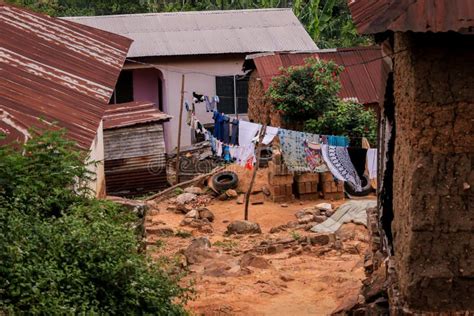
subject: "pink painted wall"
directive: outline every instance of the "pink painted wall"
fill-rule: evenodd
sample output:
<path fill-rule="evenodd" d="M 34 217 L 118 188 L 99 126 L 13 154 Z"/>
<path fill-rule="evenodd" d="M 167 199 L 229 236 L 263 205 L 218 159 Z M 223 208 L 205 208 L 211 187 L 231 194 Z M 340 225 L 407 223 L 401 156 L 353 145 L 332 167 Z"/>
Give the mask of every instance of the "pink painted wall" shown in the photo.
<path fill-rule="evenodd" d="M 134 69 L 133 72 L 133 87 L 134 101 L 152 101 L 158 105 L 158 79 L 160 74 L 158 70 L 154 69 Z"/>

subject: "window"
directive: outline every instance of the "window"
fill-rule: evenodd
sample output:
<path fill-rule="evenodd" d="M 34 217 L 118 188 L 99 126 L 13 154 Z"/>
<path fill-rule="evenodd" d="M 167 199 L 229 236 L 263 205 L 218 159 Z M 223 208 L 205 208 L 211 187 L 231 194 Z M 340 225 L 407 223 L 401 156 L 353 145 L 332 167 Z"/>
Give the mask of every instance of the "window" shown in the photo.
<path fill-rule="evenodd" d="M 111 99 L 110 102 L 112 104 L 131 102 L 134 100 L 133 95 L 133 72 L 129 70 L 123 70 L 120 74 Z"/>
<path fill-rule="evenodd" d="M 217 76 L 216 79 L 216 93 L 219 97 L 220 101 L 218 105 L 218 110 L 226 114 L 235 114 L 234 95 L 234 76 Z M 248 107 L 248 77 L 235 76 L 236 85 L 237 107 L 238 113 L 247 113 Z"/>

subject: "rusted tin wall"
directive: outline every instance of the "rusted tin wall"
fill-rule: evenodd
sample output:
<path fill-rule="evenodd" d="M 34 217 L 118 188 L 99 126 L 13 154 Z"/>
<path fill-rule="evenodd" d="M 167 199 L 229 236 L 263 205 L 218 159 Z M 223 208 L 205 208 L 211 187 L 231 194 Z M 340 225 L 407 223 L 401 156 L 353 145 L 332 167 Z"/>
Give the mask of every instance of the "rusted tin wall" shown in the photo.
<path fill-rule="evenodd" d="M 104 131 L 105 162 L 105 170 L 107 194 L 123 196 L 139 195 L 160 190 L 168 186 L 166 174 L 166 166 L 165 147 L 163 133 L 163 124 L 154 122 L 156 123 L 141 124 L 112 129 L 108 129 Z"/>

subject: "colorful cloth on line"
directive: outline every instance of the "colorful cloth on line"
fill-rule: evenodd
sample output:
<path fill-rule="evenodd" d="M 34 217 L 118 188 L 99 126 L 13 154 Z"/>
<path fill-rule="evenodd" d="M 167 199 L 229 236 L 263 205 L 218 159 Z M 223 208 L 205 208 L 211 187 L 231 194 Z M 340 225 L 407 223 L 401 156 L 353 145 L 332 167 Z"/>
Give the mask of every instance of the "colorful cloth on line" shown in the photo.
<path fill-rule="evenodd" d="M 346 147 L 340 146 L 332 146 L 321 144 L 322 155 L 324 160 L 327 166 L 335 178 L 350 183 L 354 187 L 357 192 L 362 190 L 360 178 L 355 169 L 352 163 Z"/>
<path fill-rule="evenodd" d="M 328 136 L 327 139 L 328 143 L 327 144 L 331 146 L 337 146 L 348 147 L 349 145 L 349 141 L 348 137 L 344 136 Z"/>
<path fill-rule="evenodd" d="M 306 155 L 306 161 L 308 165 L 312 172 L 316 172 L 321 173 L 329 171 L 327 166 L 326 166 L 322 157 L 321 146 L 320 144 L 313 143 L 305 141 L 304 144 L 304 148 Z"/>
<path fill-rule="evenodd" d="M 296 172 L 307 172 L 311 171 L 311 167 L 308 164 L 306 160 L 306 155 L 304 143 L 306 141 L 314 143 L 319 143 L 319 135 L 283 129 L 279 129 L 278 134 L 280 141 L 282 153 L 285 163 L 289 171 Z"/>

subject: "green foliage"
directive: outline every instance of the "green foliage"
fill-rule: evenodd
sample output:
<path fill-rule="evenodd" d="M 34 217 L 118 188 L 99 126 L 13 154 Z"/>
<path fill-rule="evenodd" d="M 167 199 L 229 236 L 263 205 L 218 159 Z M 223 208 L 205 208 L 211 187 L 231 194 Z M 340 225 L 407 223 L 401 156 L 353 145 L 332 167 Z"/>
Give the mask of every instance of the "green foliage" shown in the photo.
<path fill-rule="evenodd" d="M 232 240 L 226 240 L 228 239 L 221 241 L 216 241 L 213 245 L 213 246 L 222 248 L 226 250 L 231 250 L 239 246 L 237 242 Z"/>
<path fill-rule="evenodd" d="M 296 231 L 292 231 L 290 234 L 293 239 L 295 240 L 299 240 L 301 237 L 301 235 Z"/>
<path fill-rule="evenodd" d="M 284 0 L 206 0 L 202 1 L 190 0 L 63 0 L 6 0 L 8 2 L 27 7 L 39 12 L 43 12 L 52 16 L 80 16 L 160 12 L 245 9 L 268 8 L 291 8 L 304 26 L 310 35 L 320 48 L 337 47 L 344 47 L 371 44 L 371 38 L 358 35 L 350 15 L 346 0 L 296 0 L 292 1 Z"/>
<path fill-rule="evenodd" d="M 321 134 L 348 136 L 360 141 L 360 137 L 367 137 L 371 144 L 376 144 L 376 131 L 377 121 L 375 113 L 372 109 L 365 109 L 362 104 L 351 101 L 344 101 L 340 100 L 336 107 L 327 111 L 321 116 L 316 119 L 311 119 L 306 122 L 305 129 L 309 132 Z"/>
<path fill-rule="evenodd" d="M 188 231 L 181 230 L 177 230 L 179 231 L 176 231 L 175 236 L 180 238 L 184 238 L 183 239 L 192 237 L 192 233 Z"/>
<path fill-rule="evenodd" d="M 303 66 L 291 66 L 285 69 L 281 69 L 281 75 L 274 77 L 267 94 L 277 110 L 284 115 L 293 118 L 300 118 L 317 117 L 321 115 L 326 111 L 334 107 L 338 100 L 337 95 L 341 87 L 339 80 L 339 76 L 343 68 L 339 66 L 332 61 L 319 60 L 312 58 L 308 58 Z"/>
<path fill-rule="evenodd" d="M 25 145 L 15 149 L 5 146 L 0 148 L 0 244 L 0 313 L 15 314 L 131 314 L 180 315 L 187 314 L 182 307 L 190 291 L 177 285 L 178 279 L 166 273 L 161 266 L 154 264 L 138 251 L 139 241 L 132 228 L 131 222 L 137 218 L 114 203 L 88 198 L 84 183 L 89 176 L 82 161 L 84 155 L 73 150 L 73 144 L 63 139 L 64 132 L 47 132 L 31 140 Z"/>

